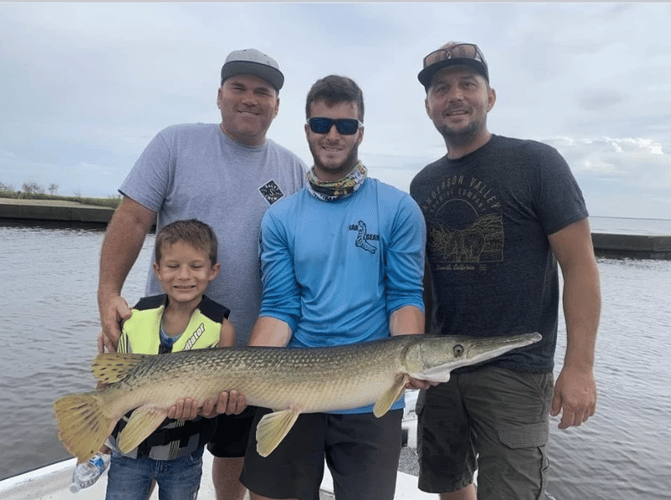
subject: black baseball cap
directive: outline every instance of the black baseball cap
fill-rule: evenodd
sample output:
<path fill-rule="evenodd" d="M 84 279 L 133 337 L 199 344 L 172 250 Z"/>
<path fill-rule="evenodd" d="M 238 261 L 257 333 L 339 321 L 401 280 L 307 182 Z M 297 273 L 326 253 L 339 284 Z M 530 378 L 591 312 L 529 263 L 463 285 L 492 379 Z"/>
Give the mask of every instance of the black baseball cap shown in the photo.
<path fill-rule="evenodd" d="M 435 73 L 448 66 L 455 65 L 467 65 L 473 68 L 489 82 L 488 67 L 484 56 L 476 44 L 457 42 L 449 42 L 427 55 L 423 60 L 423 68 L 418 75 L 418 78 L 428 92 L 432 79 Z"/>

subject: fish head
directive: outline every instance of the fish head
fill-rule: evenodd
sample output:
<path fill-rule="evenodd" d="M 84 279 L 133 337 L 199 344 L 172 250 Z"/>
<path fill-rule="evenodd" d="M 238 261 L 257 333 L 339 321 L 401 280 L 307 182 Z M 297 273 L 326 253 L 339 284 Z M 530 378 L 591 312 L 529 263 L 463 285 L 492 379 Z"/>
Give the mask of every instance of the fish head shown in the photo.
<path fill-rule="evenodd" d="M 415 378 L 435 382 L 447 382 L 450 377 L 450 372 L 457 368 L 473 365 L 492 359 L 514 349 L 526 346 L 541 340 L 542 336 L 537 333 L 529 333 L 510 336 L 478 337 L 450 335 L 418 335 L 415 342 L 411 343 L 405 353 L 404 365 L 409 375 Z"/>

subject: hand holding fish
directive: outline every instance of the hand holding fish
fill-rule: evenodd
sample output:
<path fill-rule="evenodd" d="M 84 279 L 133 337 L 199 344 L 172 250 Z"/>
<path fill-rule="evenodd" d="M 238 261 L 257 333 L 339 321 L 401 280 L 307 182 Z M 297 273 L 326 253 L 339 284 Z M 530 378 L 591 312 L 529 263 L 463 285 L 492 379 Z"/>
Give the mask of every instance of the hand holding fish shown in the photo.
<path fill-rule="evenodd" d="M 218 399 L 212 398 L 207 398 L 201 406 L 198 400 L 188 397 L 178 399 L 169 409 L 167 415 L 168 418 L 179 420 L 192 420 L 199 416 L 207 418 L 213 418 L 220 414 L 235 415 L 240 414 L 247 406 L 245 397 L 237 391 L 233 390 L 229 392 L 224 391 L 219 394 Z"/>
<path fill-rule="evenodd" d="M 119 295 L 114 296 L 107 298 L 102 298 L 99 293 L 99 307 L 101 315 L 101 321 L 102 331 L 99 335 L 98 340 L 98 353 L 109 352 L 116 352 L 118 341 L 121 334 L 120 324 L 123 320 L 127 320 L 131 316 L 132 312 L 125 299 Z"/>
<path fill-rule="evenodd" d="M 205 401 L 200 409 L 200 415 L 201 415 L 207 418 L 211 418 L 220 414 L 233 415 L 238 415 L 247 408 L 246 397 L 234 389 L 229 392 L 225 391 L 219 393 L 218 399 L 209 398 Z"/>
<path fill-rule="evenodd" d="M 413 377 L 408 377 L 408 381 L 406 382 L 405 389 L 413 390 L 420 389 L 428 389 L 429 387 L 438 385 L 438 382 L 436 382 L 425 380 L 417 379 Z"/>
<path fill-rule="evenodd" d="M 168 418 L 179 420 L 193 420 L 200 414 L 201 407 L 198 401 L 194 399 L 186 397 L 187 398 L 181 398 L 176 401 L 174 405 L 169 408 L 167 415 Z"/>

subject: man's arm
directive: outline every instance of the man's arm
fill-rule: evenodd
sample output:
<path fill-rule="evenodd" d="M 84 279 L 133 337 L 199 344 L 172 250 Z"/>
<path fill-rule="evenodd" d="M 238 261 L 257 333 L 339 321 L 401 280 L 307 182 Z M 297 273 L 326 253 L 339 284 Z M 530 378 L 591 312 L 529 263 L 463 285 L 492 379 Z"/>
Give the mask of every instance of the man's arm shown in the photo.
<path fill-rule="evenodd" d="M 391 314 L 389 322 L 389 328 L 391 335 L 421 334 L 424 333 L 425 318 L 422 310 L 415 306 L 410 305 L 399 308 Z"/>
<path fill-rule="evenodd" d="M 594 253 L 588 219 L 583 219 L 549 236 L 550 245 L 560 265 L 564 279 L 563 296 L 563 304 L 567 334 L 567 346 L 563 367 L 556 382 L 552 404 L 551 413 L 554 417 L 563 410 L 559 428 L 563 429 L 573 426 L 579 426 L 595 413 L 597 393 L 593 370 L 596 339 L 601 307 L 601 301 L 598 269 Z"/>
<path fill-rule="evenodd" d="M 435 332 L 434 316 L 435 302 L 434 303 L 433 288 L 430 267 L 428 256 L 426 257 L 423 284 L 423 297 L 425 309 L 425 324 L 424 331 L 428 334 L 437 334 L 440 332 Z"/>
<path fill-rule="evenodd" d="M 292 331 L 288 324 L 282 320 L 266 316 L 262 316 L 257 319 L 250 335 L 249 345 L 254 346 L 285 347 L 289 342 L 292 335 Z"/>
<path fill-rule="evenodd" d="M 115 351 L 120 334 L 119 322 L 130 317 L 131 312 L 126 302 L 121 295 L 121 290 L 128 274 L 140 253 L 144 240 L 156 219 L 156 213 L 131 199 L 125 196 L 115 212 L 106 232 L 101 251 L 100 268 L 98 291 L 98 303 L 101 320 L 102 332 L 99 338 L 99 351 Z"/>
<path fill-rule="evenodd" d="M 414 306 L 405 306 L 395 311 L 390 315 L 389 326 L 391 335 L 424 334 L 424 313 L 418 308 Z M 406 385 L 406 389 L 426 389 L 433 385 L 438 384 L 410 377 Z"/>

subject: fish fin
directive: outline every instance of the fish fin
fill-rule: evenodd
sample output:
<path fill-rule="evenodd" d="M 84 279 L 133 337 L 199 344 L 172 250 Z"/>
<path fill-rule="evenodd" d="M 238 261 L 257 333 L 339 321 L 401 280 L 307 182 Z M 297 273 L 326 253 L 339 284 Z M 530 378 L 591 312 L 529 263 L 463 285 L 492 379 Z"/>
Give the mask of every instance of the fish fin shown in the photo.
<path fill-rule="evenodd" d="M 94 376 L 97 380 L 108 384 L 120 381 L 125 378 L 132 369 L 139 363 L 150 356 L 149 355 L 116 353 L 103 353 L 97 355 L 92 364 L 91 371 Z"/>
<path fill-rule="evenodd" d="M 385 414 L 386 414 L 395 401 L 397 401 L 403 392 L 409 377 L 406 373 L 402 375 L 399 375 L 394 383 L 378 400 L 375 404 L 373 412 L 376 417 L 379 418 Z"/>
<path fill-rule="evenodd" d="M 113 429 L 118 419 L 109 416 L 104 413 L 100 398 L 94 392 L 65 395 L 56 400 L 53 406 L 57 422 L 58 436 L 65 448 L 81 462 L 85 462 L 97 452 Z"/>
<path fill-rule="evenodd" d="M 145 439 L 157 429 L 166 418 L 166 412 L 160 410 L 153 406 L 143 406 L 134 410 L 128 422 L 119 435 L 117 444 L 119 449 L 122 453 L 127 454 L 142 443 Z"/>
<path fill-rule="evenodd" d="M 266 415 L 259 421 L 256 432 L 257 446 L 257 452 L 263 457 L 267 457 L 280 443 L 291 429 L 301 412 L 294 410 L 288 409 L 286 410 L 273 412 Z"/>

